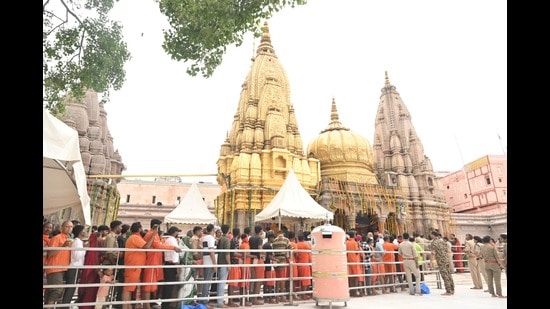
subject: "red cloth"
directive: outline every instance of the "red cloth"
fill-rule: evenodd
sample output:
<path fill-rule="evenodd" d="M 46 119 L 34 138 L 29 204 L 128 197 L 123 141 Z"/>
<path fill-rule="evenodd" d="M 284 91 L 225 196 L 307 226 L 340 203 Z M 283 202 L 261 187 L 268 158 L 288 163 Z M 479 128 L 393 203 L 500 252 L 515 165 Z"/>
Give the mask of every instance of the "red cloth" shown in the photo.
<path fill-rule="evenodd" d="M 261 259 L 257 259 L 257 264 L 254 264 L 257 266 L 253 266 L 254 268 L 254 272 L 256 276 L 256 279 L 263 279 L 265 276 L 265 265 L 263 259 L 259 258 Z M 262 283 L 261 281 L 260 283 Z"/>
<path fill-rule="evenodd" d="M 287 274 L 288 268 L 289 267 L 279 267 L 275 269 L 276 274 L 276 278 L 288 278 L 289 276 L 288 272 Z"/>
<path fill-rule="evenodd" d="M 275 270 L 271 270 L 271 268 L 270 266 L 270 270 L 266 270 L 265 273 L 264 278 L 267 280 L 263 282 L 265 286 L 271 286 L 271 287 L 275 286 L 275 280 L 272 279 L 276 278 L 276 275 Z"/>
<path fill-rule="evenodd" d="M 463 255 L 463 249 L 461 244 L 457 237 L 456 237 L 452 247 L 453 255 L 453 263 L 455 268 L 457 272 L 462 273 L 464 272 Z"/>
<path fill-rule="evenodd" d="M 95 287 L 78 287 L 78 298 L 77 303 L 95 302 L 97 294 L 98 288 L 97 286 Z M 94 269 L 84 268 L 81 274 L 80 281 L 81 284 L 99 283 L 100 279 L 98 273 L 98 269 Z M 99 257 L 101 253 L 100 251 L 86 251 L 84 265 L 99 265 Z M 89 238 L 89 247 L 94 248 L 98 246 L 97 232 L 91 234 Z M 93 309 L 95 308 L 94 304 L 89 306 L 79 306 L 79 309 Z"/>

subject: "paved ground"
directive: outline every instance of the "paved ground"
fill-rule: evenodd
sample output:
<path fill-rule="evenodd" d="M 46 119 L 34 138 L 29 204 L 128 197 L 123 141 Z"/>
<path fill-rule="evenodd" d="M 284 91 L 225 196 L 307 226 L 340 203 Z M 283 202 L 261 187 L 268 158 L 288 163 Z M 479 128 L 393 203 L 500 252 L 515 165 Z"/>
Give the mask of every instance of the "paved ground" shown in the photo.
<path fill-rule="evenodd" d="M 405 306 L 409 309 L 501 309 L 507 308 L 507 298 L 494 298 L 488 293 L 481 290 L 476 290 L 470 289 L 473 285 L 469 273 L 455 273 L 453 277 L 455 284 L 455 295 L 451 296 L 441 296 L 446 291 L 437 288 L 436 278 L 434 274 L 428 274 L 424 277 L 432 293 L 419 296 L 410 296 L 407 291 L 397 293 L 381 294 L 376 296 L 354 297 L 350 297 L 346 302 L 342 301 L 334 302 L 331 304 L 327 301 L 319 301 L 318 306 L 315 300 L 299 301 L 295 301 L 291 304 L 287 303 L 274 305 L 266 304 L 258 306 L 244 307 L 240 307 L 247 309 L 278 309 L 295 307 L 301 309 L 307 308 L 324 309 L 336 309 L 341 308 L 360 309 L 372 307 L 377 308 L 401 308 Z M 507 278 L 503 272 L 501 281 L 502 285 L 503 295 L 507 296 Z M 210 303 L 208 308 L 214 308 L 214 304 Z M 160 309 L 160 305 L 152 307 L 155 309 Z M 488 287 L 484 284 L 485 289 Z"/>
<path fill-rule="evenodd" d="M 412 308 L 427 309 L 452 309 L 456 308 L 477 309 L 500 309 L 507 308 L 507 298 L 494 298 L 488 293 L 481 290 L 473 290 L 469 288 L 473 286 L 469 273 L 453 274 L 455 285 L 455 295 L 451 296 L 441 296 L 445 289 L 438 289 L 435 285 L 429 284 L 432 293 L 421 296 L 412 296 L 405 292 L 384 294 L 375 296 L 359 297 L 353 297 L 348 300 L 346 305 L 344 302 L 332 302 L 332 308 L 347 308 L 355 309 L 370 308 L 400 308 L 405 306 L 410 309 Z M 319 302 L 317 307 L 315 300 L 310 300 L 306 301 L 295 301 L 293 305 L 287 304 L 272 305 L 266 304 L 261 306 L 245 307 L 248 308 L 255 308 L 270 309 L 294 307 L 307 308 L 331 308 L 329 302 Z M 507 281 L 503 273 L 502 280 L 502 285 L 503 295 L 507 296 Z"/>

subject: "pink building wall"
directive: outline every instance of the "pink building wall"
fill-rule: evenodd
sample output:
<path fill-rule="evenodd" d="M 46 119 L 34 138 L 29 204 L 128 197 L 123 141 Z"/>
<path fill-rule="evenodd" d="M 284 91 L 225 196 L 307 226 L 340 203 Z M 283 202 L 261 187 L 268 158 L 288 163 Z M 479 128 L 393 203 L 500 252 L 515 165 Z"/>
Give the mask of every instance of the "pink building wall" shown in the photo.
<path fill-rule="evenodd" d="M 446 201 L 450 204 L 454 212 L 459 213 L 484 214 L 488 215 L 493 214 L 503 214 L 507 213 L 507 159 L 505 155 L 486 155 L 476 160 L 464 165 L 463 169 L 443 176 L 440 179 L 444 189 Z"/>
<path fill-rule="evenodd" d="M 127 224 L 132 224 L 133 222 L 140 221 L 144 228 L 149 228 L 150 220 L 156 218 L 161 220 L 177 206 L 178 197 L 182 200 L 186 195 L 192 184 L 174 181 L 133 180 L 123 180 L 116 185 L 120 195 L 120 204 L 117 219 Z M 215 211 L 215 206 L 214 201 L 219 194 L 220 188 L 218 184 L 203 182 L 198 182 L 197 186 L 209 209 L 214 215 Z M 157 205 L 158 202 L 162 203 L 162 206 Z M 153 195 L 155 197 L 153 202 Z"/>

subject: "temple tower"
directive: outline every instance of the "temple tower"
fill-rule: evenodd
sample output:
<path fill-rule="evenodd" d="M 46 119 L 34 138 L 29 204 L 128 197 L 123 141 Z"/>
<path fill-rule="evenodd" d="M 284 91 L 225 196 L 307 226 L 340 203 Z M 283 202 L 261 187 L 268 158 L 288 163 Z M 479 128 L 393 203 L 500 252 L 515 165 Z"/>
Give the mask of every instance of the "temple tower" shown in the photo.
<path fill-rule="evenodd" d="M 120 195 L 116 185 L 121 181 L 121 177 L 109 178 L 103 177 L 103 175 L 120 175 L 125 168 L 118 150 L 114 146 L 114 140 L 108 127 L 107 114 L 103 102 L 99 101 L 97 91 L 87 90 L 82 100 L 77 99 L 70 95 L 65 96 L 67 113 L 58 116 L 61 120 L 78 132 L 82 160 L 85 172 L 88 177 L 87 186 L 90 202 L 92 225 L 108 224 L 113 220 L 117 218 L 120 201 Z M 48 219 L 53 222 L 62 222 L 71 217 L 71 213 L 63 210 L 50 215 Z"/>
<path fill-rule="evenodd" d="M 375 119 L 374 145 L 375 171 L 382 185 L 389 187 L 395 186 L 401 188 L 403 195 L 403 199 L 397 201 L 397 208 L 395 214 L 395 218 L 400 225 L 407 225 L 403 228 L 410 232 L 417 232 L 427 235 L 431 229 L 438 229 L 445 234 L 450 233 L 451 208 L 446 202 L 442 186 L 436 177 L 430 160 L 424 153 L 423 145 L 414 128 L 411 116 L 395 87 L 390 82 L 386 71 L 385 78 L 385 85 L 381 90 L 381 94 Z"/>
<path fill-rule="evenodd" d="M 377 229 L 381 231 L 388 229 L 395 233 L 397 232 L 394 226 L 386 226 L 385 218 L 396 209 L 395 202 L 399 193 L 396 187 L 385 187 L 380 184 L 373 167 L 374 157 L 371 145 L 367 138 L 361 136 L 343 125 L 340 121 L 334 97 L 332 102 L 329 125 L 313 140 L 309 143 L 307 149 L 308 157 L 319 159 L 321 167 L 321 183 L 319 187 L 317 199 L 318 203 L 334 211 L 335 216 L 334 223 L 346 230 L 353 228 L 362 233 L 371 230 Z"/>
<path fill-rule="evenodd" d="M 290 96 L 290 88 L 288 79 L 272 45 L 267 21 L 262 28 L 263 33 L 249 72 L 243 83 L 237 108 L 230 131 L 221 147 L 219 158 L 217 162 L 218 172 L 217 181 L 221 188 L 221 192 L 217 199 L 216 214 L 220 223 L 227 223 L 242 229 L 246 226 L 252 226 L 255 215 L 266 207 L 281 187 L 289 171 L 293 169 L 305 190 L 314 195 L 320 176 L 319 160 L 306 157 L 303 152 L 303 145 Z"/>

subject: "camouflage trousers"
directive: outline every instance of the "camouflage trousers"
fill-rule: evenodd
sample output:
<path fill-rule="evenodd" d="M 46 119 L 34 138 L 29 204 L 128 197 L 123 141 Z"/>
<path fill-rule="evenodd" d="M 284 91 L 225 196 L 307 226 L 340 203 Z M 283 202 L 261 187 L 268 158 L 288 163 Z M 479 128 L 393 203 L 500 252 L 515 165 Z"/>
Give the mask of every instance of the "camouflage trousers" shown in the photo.
<path fill-rule="evenodd" d="M 454 283 L 452 276 L 450 261 L 448 259 L 446 260 L 440 261 L 438 260 L 437 262 L 439 270 L 442 280 L 443 280 L 446 292 L 454 292 L 455 288 Z"/>

